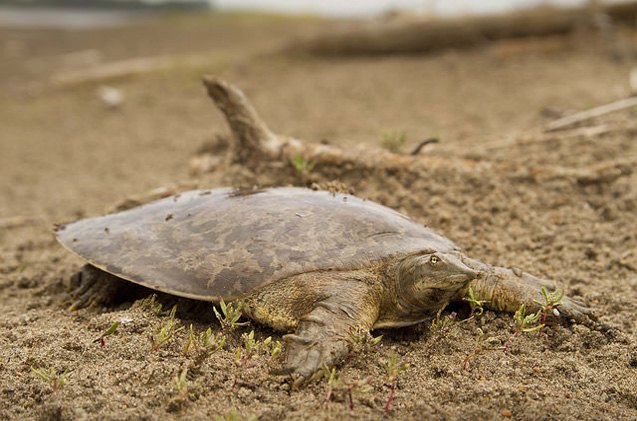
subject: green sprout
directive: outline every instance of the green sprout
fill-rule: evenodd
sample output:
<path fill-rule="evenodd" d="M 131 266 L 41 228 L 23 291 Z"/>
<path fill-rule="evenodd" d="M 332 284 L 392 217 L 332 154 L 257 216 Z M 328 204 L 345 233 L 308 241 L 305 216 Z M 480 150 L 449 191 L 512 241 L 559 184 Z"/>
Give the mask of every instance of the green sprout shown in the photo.
<path fill-rule="evenodd" d="M 401 373 L 410 368 L 409 364 L 403 364 L 399 363 L 397 355 L 395 353 L 391 353 L 385 365 L 385 370 L 387 374 L 387 379 L 391 386 L 390 392 L 386 403 L 384 409 L 385 413 L 388 413 L 390 409 L 390 406 L 394 398 L 396 385 L 399 377 Z"/>
<path fill-rule="evenodd" d="M 65 386 L 68 381 L 68 376 L 69 372 L 65 369 L 63 372 L 59 372 L 54 368 L 50 367 L 48 370 L 41 368 L 37 369 L 32 366 L 31 365 L 30 369 L 35 375 L 51 386 L 54 395 Z"/>
<path fill-rule="evenodd" d="M 278 340 L 274 341 L 273 342 L 271 337 L 267 337 L 263 342 L 264 345 L 271 358 L 276 358 L 281 354 L 282 350 L 282 343 Z"/>
<path fill-rule="evenodd" d="M 231 303 L 226 304 L 223 299 L 220 302 L 221 313 L 213 306 L 213 310 L 216 317 L 219 321 L 224 331 L 229 332 L 235 331 L 236 327 L 248 325 L 250 322 L 238 322 L 242 315 L 241 305 L 239 304 L 235 305 Z"/>
<path fill-rule="evenodd" d="M 470 287 L 467 292 L 466 296 L 462 300 L 467 301 L 470 307 L 470 313 L 469 318 L 473 317 L 474 315 L 478 316 L 482 315 L 484 310 L 483 305 L 488 302 L 481 299 L 480 301 L 478 297 L 471 287 Z"/>
<path fill-rule="evenodd" d="M 184 368 L 179 375 L 176 375 L 174 379 L 175 387 L 178 395 L 178 399 L 182 402 L 186 400 L 188 392 L 187 389 L 187 368 Z"/>
<path fill-rule="evenodd" d="M 298 152 L 294 157 L 290 159 L 290 162 L 296 171 L 300 175 L 304 175 L 309 173 L 315 168 L 316 162 L 307 160 Z"/>
<path fill-rule="evenodd" d="M 208 328 L 205 332 L 202 332 L 199 336 L 197 345 L 199 349 L 203 350 L 206 355 L 209 355 L 218 351 L 223 348 L 226 342 L 226 337 L 224 334 L 220 333 L 213 334 L 212 329 Z"/>
<path fill-rule="evenodd" d="M 236 348 L 235 354 L 233 374 L 233 382 L 231 388 L 233 388 L 237 385 L 239 378 L 239 372 L 246 368 L 257 365 L 254 361 L 259 355 L 264 354 L 268 355 L 272 358 L 276 358 L 282 353 L 282 343 L 279 341 L 273 341 L 271 337 L 267 337 L 265 340 L 261 341 L 256 340 L 254 336 L 254 330 L 252 330 L 248 333 L 244 333 L 241 337 L 243 342 L 242 345 Z"/>
<path fill-rule="evenodd" d="M 179 322 L 174 319 L 177 307 L 175 304 L 172 309 L 169 315 L 167 320 L 159 325 L 150 336 L 151 342 L 151 348 L 153 352 L 157 352 L 161 347 L 173 337 L 175 333 L 183 329 L 184 327 L 179 327 Z"/>
<path fill-rule="evenodd" d="M 546 321 L 548 314 L 551 313 L 555 314 L 557 317 L 560 314 L 558 308 L 564 295 L 563 291 L 556 290 L 552 293 L 548 292 L 547 288 L 543 285 L 540 290 L 544 300 L 544 304 L 536 300 L 534 301 L 542 307 L 542 314 L 540 324 L 544 325 Z"/>
<path fill-rule="evenodd" d="M 196 343 L 196 338 L 195 334 L 193 330 L 193 326 L 191 323 L 189 326 L 189 331 L 188 338 L 184 347 L 182 350 L 182 354 L 187 355 L 192 346 L 193 347 L 196 348 L 197 344 Z"/>
<path fill-rule="evenodd" d="M 359 327 L 353 327 L 349 332 L 350 341 L 354 344 L 355 347 L 365 348 L 377 346 L 381 341 L 383 337 L 382 335 L 375 337 L 367 330 L 363 328 Z"/>
<path fill-rule="evenodd" d="M 157 298 L 157 294 L 153 294 L 149 297 L 141 300 L 140 305 L 141 308 L 149 310 L 157 316 L 161 315 L 163 308 L 161 303 L 156 302 Z"/>
<path fill-rule="evenodd" d="M 349 409 L 354 410 L 354 401 L 353 397 L 355 393 L 368 393 L 371 389 L 370 385 L 369 387 L 370 377 L 362 380 L 355 380 L 345 383 L 338 375 L 335 367 L 330 368 L 326 365 L 324 365 L 321 374 L 328 379 L 327 384 L 327 389 L 325 397 L 325 405 L 329 405 L 334 396 L 335 392 L 341 392 L 347 396 Z"/>
<path fill-rule="evenodd" d="M 443 317 L 442 312 L 445 308 L 441 308 L 437 313 L 435 318 L 432 320 L 430 328 L 432 332 L 443 333 L 447 331 L 453 324 L 456 320 L 456 315 L 455 311 L 450 314 Z"/>
<path fill-rule="evenodd" d="M 526 315 L 526 308 L 523 303 L 519 308 L 514 315 L 515 326 L 515 330 L 517 333 L 526 332 L 531 332 L 536 331 L 544 327 L 544 324 L 538 323 L 542 315 L 542 310 L 538 310 L 538 312 Z"/>
<path fill-rule="evenodd" d="M 327 405 L 332 399 L 334 390 L 336 386 L 340 383 L 340 379 L 336 374 L 336 367 L 331 368 L 324 364 L 322 372 L 323 376 L 328 379 L 327 384 L 327 391 L 325 397 L 325 404 Z"/>
<path fill-rule="evenodd" d="M 105 342 L 105 337 L 112 335 L 115 333 L 120 323 L 116 321 L 106 330 L 100 334 L 97 338 L 92 341 L 95 342 L 99 342 L 101 347 L 104 347 L 106 343 Z"/>
<path fill-rule="evenodd" d="M 381 146 L 385 149 L 391 152 L 395 153 L 399 153 L 402 148 L 406 142 L 406 134 L 404 131 L 392 130 L 381 130 Z"/>
<path fill-rule="evenodd" d="M 539 322 L 542 316 L 542 309 L 538 310 L 536 313 L 526 314 L 526 307 L 523 303 L 515 313 L 513 318 L 515 324 L 513 333 L 509 338 L 502 349 L 505 353 L 509 350 L 512 340 L 520 334 L 526 332 L 531 332 L 538 331 L 546 325 Z"/>

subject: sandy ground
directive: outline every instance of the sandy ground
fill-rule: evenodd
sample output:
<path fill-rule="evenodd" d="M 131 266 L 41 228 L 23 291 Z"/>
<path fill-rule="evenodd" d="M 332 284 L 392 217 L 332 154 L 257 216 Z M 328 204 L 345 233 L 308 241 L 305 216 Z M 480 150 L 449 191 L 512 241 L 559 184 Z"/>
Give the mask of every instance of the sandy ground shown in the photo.
<path fill-rule="evenodd" d="M 332 28 L 333 22 L 238 15 L 170 19 L 135 26 L 86 31 L 0 29 L 0 268 L 0 419 L 83 419 L 262 418 L 394 418 L 636 419 L 637 413 L 637 175 L 636 110 L 630 109 L 587 123 L 596 130 L 541 134 L 538 128 L 557 117 L 627 96 L 631 56 L 609 39 L 570 40 L 552 51 L 492 47 L 474 51 L 423 56 L 321 60 L 273 53 L 289 40 Z M 358 348 L 337 371 L 333 400 L 326 402 L 328 383 L 325 379 L 292 391 L 286 378 L 268 375 L 268 368 L 280 364 L 263 352 L 250 362 L 237 368 L 234 356 L 242 335 L 254 328 L 257 339 L 281 337 L 263 326 L 243 327 L 228 335 L 226 346 L 206 359 L 183 350 L 188 337 L 186 328 L 153 353 L 149 337 L 168 317 L 154 313 L 147 302 L 125 300 L 107 307 L 69 311 L 69 278 L 83 263 L 56 244 L 52 224 L 103 213 L 129 196 L 178 181 L 192 181 L 188 160 L 227 129 L 221 116 L 209 102 L 198 80 L 203 73 L 219 74 L 242 87 L 274 131 L 309 140 L 326 140 L 345 148 L 355 145 L 380 148 L 383 131 L 404 132 L 407 151 L 425 138 L 436 137 L 442 141 L 424 152 L 455 162 L 478 162 L 460 171 L 457 164 L 418 173 L 373 171 L 323 175 L 318 167 L 311 176 L 298 176 L 291 167 L 260 175 L 236 166 L 225 166 L 198 179 L 205 186 L 292 184 L 338 180 L 352 187 L 359 196 L 375 200 L 402 211 L 455 240 L 470 256 L 495 264 L 516 266 L 555 280 L 568 294 L 583 297 L 612 331 L 605 334 L 580 325 L 551 325 L 538 334 L 517 335 L 506 353 L 498 349 L 512 337 L 512 316 L 489 311 L 472 320 L 452 322 L 443 332 L 427 324 L 385 332 L 380 345 Z M 48 83 L 55 75 L 101 62 L 169 54 L 198 58 L 139 76 L 61 87 Z M 221 330 L 209 307 L 187 310 L 185 305 L 176 320 L 198 333 Z M 390 413 L 383 411 L 391 386 L 384 366 L 392 353 L 410 366 L 399 378 Z M 119 88 L 125 97 L 122 107 L 109 110 L 96 95 L 103 84 Z M 67 383 L 57 391 L 31 371 L 31 367 L 66 373 Z M 101 345 L 92 341 L 117 320 L 120 328 Z M 187 375 L 180 395 L 174 380 L 186 367 Z M 484 344 L 475 355 L 478 327 L 484 332 Z M 354 387 L 352 410 L 345 389 L 363 382 L 366 386 Z M 459 307 L 460 319 L 467 316 L 466 308 Z"/>

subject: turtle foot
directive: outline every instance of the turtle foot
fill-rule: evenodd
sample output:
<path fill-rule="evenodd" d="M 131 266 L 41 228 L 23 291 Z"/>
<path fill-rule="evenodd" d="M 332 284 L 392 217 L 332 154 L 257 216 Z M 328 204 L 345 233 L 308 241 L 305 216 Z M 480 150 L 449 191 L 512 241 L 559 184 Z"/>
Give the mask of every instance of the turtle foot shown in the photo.
<path fill-rule="evenodd" d="M 88 307 L 111 304 L 122 291 L 128 289 L 130 283 L 90 265 L 84 265 L 71 279 L 71 285 L 74 290 L 70 293 L 73 301 L 69 308 L 70 311 Z"/>
<path fill-rule="evenodd" d="M 302 386 L 321 375 L 321 370 L 325 367 L 331 367 L 338 363 L 340 358 L 348 353 L 348 344 L 345 340 L 323 339 L 312 339 L 294 334 L 290 334 L 283 337 L 286 342 L 288 350 L 288 357 L 283 369 L 278 373 L 283 374 L 288 374 L 292 377 L 293 387 L 297 388 Z"/>

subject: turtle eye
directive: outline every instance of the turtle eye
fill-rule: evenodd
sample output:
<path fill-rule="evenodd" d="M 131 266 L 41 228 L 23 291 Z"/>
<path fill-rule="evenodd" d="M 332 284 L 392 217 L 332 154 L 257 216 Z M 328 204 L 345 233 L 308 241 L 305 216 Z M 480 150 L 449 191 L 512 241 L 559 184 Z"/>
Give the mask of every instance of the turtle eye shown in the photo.
<path fill-rule="evenodd" d="M 433 254 L 430 258 L 430 263 L 435 265 L 436 264 L 441 260 L 436 256 L 434 255 Z"/>

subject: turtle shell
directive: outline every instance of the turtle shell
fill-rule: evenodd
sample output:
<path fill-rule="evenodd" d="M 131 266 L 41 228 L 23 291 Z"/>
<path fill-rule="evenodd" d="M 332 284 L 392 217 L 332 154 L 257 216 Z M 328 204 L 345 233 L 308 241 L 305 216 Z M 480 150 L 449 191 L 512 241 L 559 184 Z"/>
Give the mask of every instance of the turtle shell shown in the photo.
<path fill-rule="evenodd" d="M 236 298 L 264 285 L 297 274 L 321 270 L 344 270 L 359 269 L 392 257 L 427 250 L 451 250 L 456 248 L 452 242 L 390 208 L 348 195 L 298 188 L 275 188 L 246 192 L 229 189 L 191 191 L 163 199 L 135 208 L 106 216 L 84 219 L 59 228 L 56 237 L 67 248 L 93 265 L 117 276 L 150 288 L 190 298 L 211 301 Z"/>

